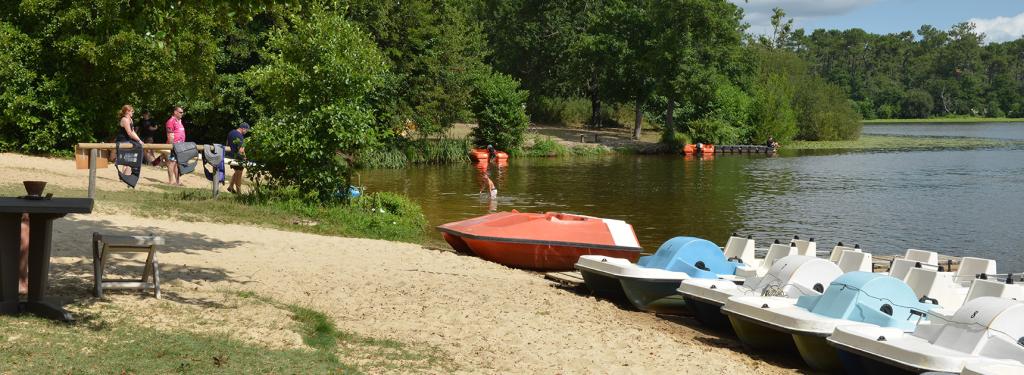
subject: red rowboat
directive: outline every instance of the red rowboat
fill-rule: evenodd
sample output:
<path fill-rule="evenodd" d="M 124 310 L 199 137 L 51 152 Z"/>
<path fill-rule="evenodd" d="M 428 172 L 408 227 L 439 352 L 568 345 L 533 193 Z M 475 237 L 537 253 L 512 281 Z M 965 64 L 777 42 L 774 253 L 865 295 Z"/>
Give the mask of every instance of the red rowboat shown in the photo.
<path fill-rule="evenodd" d="M 636 261 L 642 251 L 631 225 L 619 220 L 552 212 L 544 213 L 521 213 L 514 210 L 510 212 L 500 212 L 460 221 L 444 224 L 437 227 L 445 239 L 456 251 L 475 254 L 480 257 L 498 263 L 513 267 L 541 270 L 571 270 L 581 255 L 602 255 Z"/>

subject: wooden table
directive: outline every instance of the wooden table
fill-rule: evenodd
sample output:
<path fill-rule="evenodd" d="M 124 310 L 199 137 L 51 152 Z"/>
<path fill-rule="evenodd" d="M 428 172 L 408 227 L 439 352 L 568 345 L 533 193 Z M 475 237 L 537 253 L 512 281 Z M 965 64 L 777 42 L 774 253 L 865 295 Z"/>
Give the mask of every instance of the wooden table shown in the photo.
<path fill-rule="evenodd" d="M 0 197 L 0 314 L 14 314 L 24 311 L 52 319 L 73 320 L 72 316 L 56 301 L 48 301 L 45 297 L 48 285 L 53 220 L 57 219 L 71 213 L 92 213 L 94 201 L 89 198 L 55 198 L 43 200 L 30 200 L 11 197 Z M 29 273 L 27 302 L 20 302 L 18 294 L 18 266 L 21 230 L 21 218 L 23 213 L 28 213 L 30 218 L 30 243 L 28 261 Z"/>

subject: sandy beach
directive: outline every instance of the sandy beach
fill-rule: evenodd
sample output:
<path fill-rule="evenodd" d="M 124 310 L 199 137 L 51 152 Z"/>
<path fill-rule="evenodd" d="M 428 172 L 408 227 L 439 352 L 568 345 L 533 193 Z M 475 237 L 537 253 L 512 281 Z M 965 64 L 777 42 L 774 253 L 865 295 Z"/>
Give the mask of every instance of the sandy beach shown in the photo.
<path fill-rule="evenodd" d="M 692 328 L 697 324 L 690 318 L 664 318 L 646 313 L 625 310 L 608 302 L 556 286 L 536 273 L 512 269 L 473 257 L 427 249 L 415 244 L 353 238 L 332 237 L 247 226 L 133 217 L 104 206 L 111 203 L 98 201 L 95 214 L 70 216 L 54 223 L 51 294 L 71 300 L 70 310 L 79 315 L 103 315 L 104 306 L 117 305 L 117 311 L 145 311 L 146 319 L 136 318 L 139 325 L 220 335 L 273 348 L 302 348 L 302 340 L 289 326 L 293 323 L 286 311 L 239 298 L 239 292 L 249 292 L 281 302 L 304 306 L 326 313 L 343 330 L 374 338 L 395 340 L 424 347 L 453 364 L 451 368 L 431 368 L 426 372 L 587 374 L 594 373 L 652 374 L 669 373 L 733 374 L 777 374 L 797 372 L 790 365 L 747 354 L 734 339 Z M 153 233 L 166 237 L 168 245 L 159 252 L 164 299 L 158 300 L 132 292 L 111 292 L 104 301 L 92 297 L 92 262 L 88 242 L 92 232 L 123 234 Z M 72 161 L 0 153 L 0 165 L 5 185 L 19 184 L 22 179 L 42 179 L 62 187 L 85 188 L 87 174 L 75 169 Z M 113 169 L 100 170 L 99 190 L 126 189 L 116 179 Z M 148 168 L 144 173 L 160 182 L 167 177 L 161 169 Z M 136 264 L 112 268 L 113 275 L 137 271 Z M 197 187 L 206 186 L 204 181 L 193 175 L 182 181 Z M 148 189 L 157 182 L 144 179 L 139 189 Z M 341 362 L 359 362 L 358 355 Z"/>

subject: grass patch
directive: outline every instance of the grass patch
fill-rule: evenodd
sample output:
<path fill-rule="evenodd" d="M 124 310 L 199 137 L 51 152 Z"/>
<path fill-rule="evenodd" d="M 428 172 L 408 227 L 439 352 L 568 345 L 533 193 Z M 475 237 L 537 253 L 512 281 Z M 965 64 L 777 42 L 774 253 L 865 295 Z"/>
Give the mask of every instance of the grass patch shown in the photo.
<path fill-rule="evenodd" d="M 916 119 L 881 119 L 863 120 L 862 123 L 869 124 L 916 123 L 981 123 L 1004 122 L 1024 122 L 1024 118 L 989 117 L 944 117 L 940 118 Z"/>
<path fill-rule="evenodd" d="M 1003 147 L 1010 145 L 1024 143 L 1004 140 L 975 138 L 945 137 L 919 137 L 872 135 L 862 135 L 859 140 L 839 141 L 794 141 L 784 145 L 783 150 L 892 150 L 915 149 L 961 148 Z"/>
<path fill-rule="evenodd" d="M 457 367 L 448 359 L 440 356 L 436 348 L 420 344 L 409 344 L 392 340 L 371 338 L 339 330 L 326 314 L 309 308 L 279 302 L 254 292 L 225 290 L 225 296 L 245 299 L 289 312 L 296 323 L 294 329 L 309 348 L 281 349 L 270 348 L 218 335 L 204 334 L 201 326 L 188 330 L 170 331 L 140 326 L 133 320 L 135 315 L 114 304 L 92 305 L 92 313 L 80 315 L 81 320 L 73 324 L 61 323 L 29 316 L 0 316 L 0 373 L 97 373 L 102 374 L 197 373 L 249 374 L 254 373 L 341 373 L 350 374 L 392 372 L 453 372 Z M 209 307 L 222 314 L 238 314 L 237 309 Z M 156 312 L 165 316 L 176 314 L 173 310 Z M 196 318 L 185 314 L 176 318 L 186 320 Z"/>
<path fill-rule="evenodd" d="M 421 243 L 425 236 L 426 220 L 419 206 L 400 195 L 389 193 L 375 193 L 359 198 L 349 205 L 324 206 L 306 203 L 298 200 L 279 200 L 257 201 L 249 197 L 232 195 L 225 193 L 216 199 L 210 198 L 210 190 L 168 187 L 161 187 L 162 192 L 131 191 L 96 191 L 95 211 L 113 213 L 126 211 L 135 216 L 164 218 L 195 222 L 199 221 L 236 224 L 250 224 L 286 230 L 336 236 L 380 239 L 416 243 Z M 87 196 L 87 191 L 78 189 L 69 189 L 56 186 L 47 189 L 58 197 Z M 24 194 L 22 185 L 0 185 L 0 193 L 11 196 Z"/>
<path fill-rule="evenodd" d="M 292 312 L 292 317 L 298 324 L 297 331 L 302 337 L 305 344 L 314 349 L 330 360 L 337 361 L 338 356 L 345 358 L 360 358 L 360 367 L 367 367 L 374 370 L 386 369 L 391 370 L 401 369 L 404 373 L 415 369 L 429 369 L 441 367 L 449 372 L 455 369 L 449 361 L 436 355 L 437 350 L 419 345 L 411 345 L 394 340 L 373 338 L 339 330 L 331 319 L 324 313 L 302 306 L 277 302 L 249 291 L 244 298 L 251 298 Z M 238 292 L 239 297 L 245 292 Z"/>
<path fill-rule="evenodd" d="M 534 136 L 532 146 L 523 149 L 521 155 L 529 157 L 554 157 L 577 156 L 596 156 L 609 154 L 615 151 L 606 147 L 598 145 L 585 145 L 579 144 L 568 146 L 561 143 L 549 136 Z"/>
<path fill-rule="evenodd" d="M 71 325 L 28 316 L 20 317 L 0 316 L 0 358 L 0 367 L 6 373 L 101 373 L 105 374 L 204 373 L 246 374 L 253 373 L 361 373 L 356 367 L 339 363 L 337 358 L 314 351 L 297 349 L 285 350 L 271 349 L 225 338 L 184 332 L 165 332 L 150 328 L 99 321 L 87 322 Z"/>

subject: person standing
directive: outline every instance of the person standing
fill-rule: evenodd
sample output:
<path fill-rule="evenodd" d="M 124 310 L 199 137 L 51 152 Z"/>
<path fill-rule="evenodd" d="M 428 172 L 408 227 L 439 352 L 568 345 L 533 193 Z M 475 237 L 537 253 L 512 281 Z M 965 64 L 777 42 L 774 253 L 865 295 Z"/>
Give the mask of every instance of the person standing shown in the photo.
<path fill-rule="evenodd" d="M 250 129 L 250 125 L 243 121 L 238 127 L 230 131 L 227 136 L 225 146 L 230 147 L 229 151 L 225 152 L 226 157 L 225 164 L 230 166 L 234 171 L 229 183 L 227 190 L 232 193 L 241 193 L 241 184 L 244 173 L 245 143 L 245 136 Z"/>
<path fill-rule="evenodd" d="M 117 135 L 115 139 L 115 143 L 122 143 L 134 141 L 139 143 L 140 145 L 144 145 L 144 143 L 136 133 L 133 126 L 133 122 L 132 118 L 134 111 L 133 107 L 129 104 L 125 104 L 120 111 L 119 127 Z M 131 175 L 131 168 L 125 166 L 122 170 L 122 174 L 127 175 Z"/>
<path fill-rule="evenodd" d="M 138 128 L 138 134 L 144 143 L 155 143 L 155 136 L 158 130 L 158 123 L 152 119 L 150 111 L 147 110 L 143 112 L 140 126 Z M 152 150 L 146 150 L 144 153 L 146 162 L 152 162 L 154 166 L 159 163 L 155 154 Z"/>
<path fill-rule="evenodd" d="M 167 138 L 167 143 L 173 145 L 177 143 L 184 142 L 186 138 L 184 127 L 181 120 L 184 113 L 183 108 L 179 106 L 175 106 L 172 111 L 172 115 L 165 123 Z M 176 158 L 172 153 L 167 164 L 168 178 L 168 184 L 181 185 L 180 180 L 180 174 Z"/>

